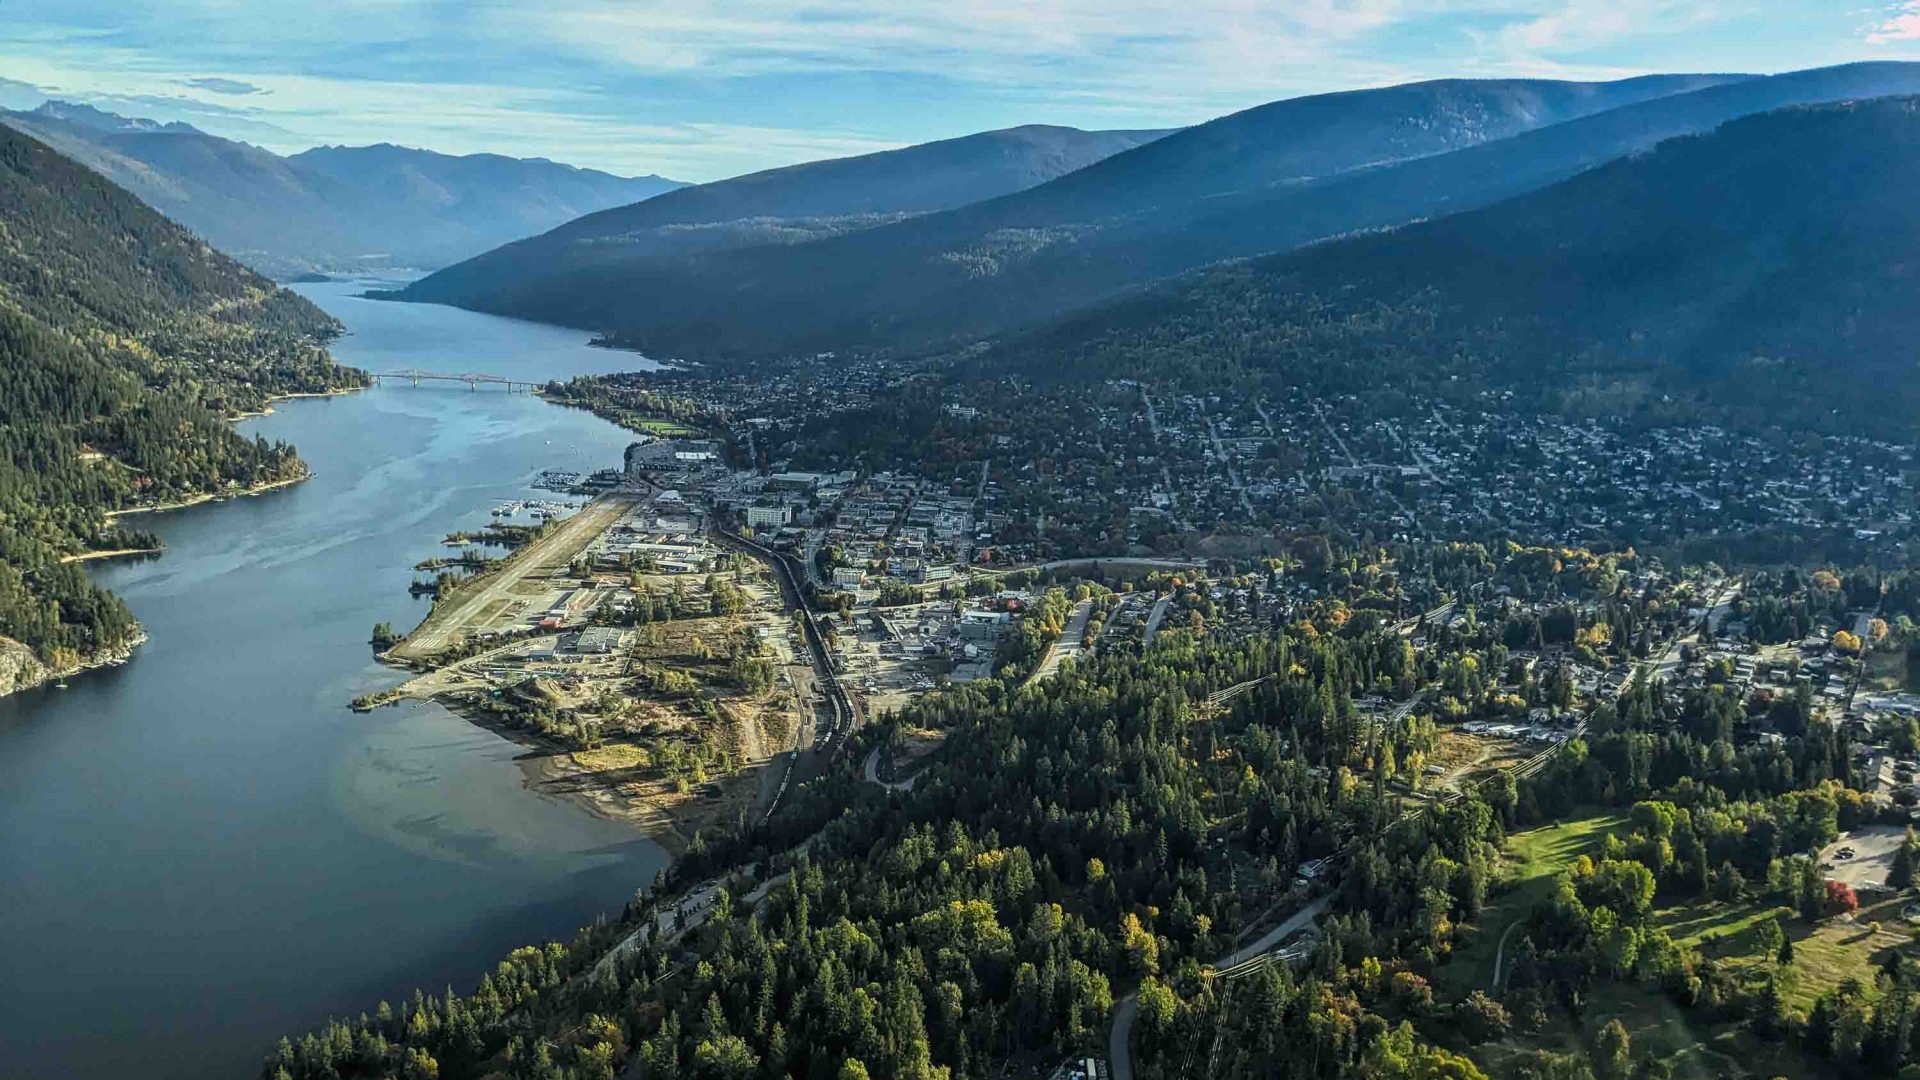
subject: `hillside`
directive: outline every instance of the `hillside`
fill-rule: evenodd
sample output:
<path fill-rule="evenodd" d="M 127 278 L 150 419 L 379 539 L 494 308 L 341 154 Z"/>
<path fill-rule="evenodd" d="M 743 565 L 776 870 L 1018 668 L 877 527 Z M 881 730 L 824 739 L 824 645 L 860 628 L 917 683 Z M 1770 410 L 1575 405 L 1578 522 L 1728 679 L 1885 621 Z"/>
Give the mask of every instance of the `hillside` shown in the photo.
<path fill-rule="evenodd" d="M 1900 97 L 1781 110 L 1734 121 L 1482 210 L 1210 271 L 1006 344 L 993 360 L 1002 369 L 1176 377 L 1264 373 L 1344 391 L 1382 381 L 1513 390 L 1551 407 L 1612 412 L 1709 408 L 1765 423 L 1912 436 L 1920 410 L 1920 378 L 1910 345 L 1920 331 L 1920 208 L 1911 197 L 1920 179 L 1920 98 Z"/>
<path fill-rule="evenodd" d="M 335 365 L 323 346 L 338 325 L 316 307 L 248 271 L 93 172 L 10 129 L 0 128 L 0 554 L 0 691 L 10 690 L 37 663 L 58 671 L 125 644 L 136 629 L 126 609 L 63 558 L 95 548 L 151 546 L 151 541 L 112 531 L 106 515 L 112 511 L 296 478 L 304 472 L 291 447 L 242 439 L 226 421 L 279 395 L 360 385 L 361 374 Z"/>
<path fill-rule="evenodd" d="M 605 331 L 617 340 L 662 355 L 706 356 L 846 348 L 925 348 L 1005 333 L 1220 260 L 1276 252 L 1362 229 L 1382 228 L 1491 204 L 1542 187 L 1665 139 L 1790 105 L 1920 92 L 1920 64 L 1860 64 L 1688 89 L 1690 81 L 1628 85 L 1643 98 L 1660 89 L 1684 90 L 1386 166 L 1349 137 L 1333 143 L 1342 153 L 1315 152 L 1315 179 L 1211 192 L 1187 200 L 1142 197 L 1136 213 L 1061 221 L 1075 202 L 1104 208 L 1103 195 L 1086 189 L 1097 171 L 1125 188 L 1136 159 L 1155 159 L 1195 143 L 1208 124 L 1013 197 L 796 247 L 569 269 L 545 278 L 531 265 L 525 275 L 491 294 L 435 295 L 435 299 Z M 1398 124 L 1377 124 L 1375 146 L 1404 147 Z M 1208 154 L 1203 172 L 1232 175 L 1234 154 Z"/>
<path fill-rule="evenodd" d="M 1673 76 L 1601 84 L 1516 80 L 1434 82 L 1286 100 L 1243 111 L 1139 146 L 1026 190 L 880 228 L 786 248 L 678 259 L 612 261 L 573 249 L 521 245 L 428 278 L 403 293 L 406 299 L 426 299 L 615 332 L 635 344 L 689 353 L 890 343 L 988 331 L 1063 309 L 1141 279 L 1140 256 L 1121 241 L 1200 213 L 1237 193 L 1273 191 L 1400 160 L 1423 158 L 1637 102 L 1725 82 L 1739 76 Z M 1154 257 L 1186 269 L 1177 237 Z M 1049 281 L 1043 267 L 1054 258 L 1066 262 L 1066 272 Z M 1113 250 L 1098 259 L 1083 258 L 1088 247 L 1104 244 Z"/>
<path fill-rule="evenodd" d="M 1161 138 L 1165 131 L 1084 131 L 1071 128 L 1029 125 L 859 156 L 807 163 L 680 189 L 662 197 L 593 214 L 431 275 L 407 290 L 406 298 L 468 303 L 468 297 L 493 295 L 528 276 L 560 276 L 589 266 L 613 276 L 637 259 L 767 245 L 790 245 L 892 222 L 907 216 L 942 211 L 1030 188 Z"/>
<path fill-rule="evenodd" d="M 163 125 L 62 102 L 50 102 L 30 112 L 0 112 L 0 122 L 26 132 L 103 175 L 260 271 L 283 276 L 314 270 L 349 270 L 374 266 L 441 266 L 597 210 L 647 198 L 680 185 L 659 177 L 624 178 L 538 159 L 518 159 L 486 154 L 454 156 L 396 146 L 320 147 L 287 158 L 178 123 Z"/>

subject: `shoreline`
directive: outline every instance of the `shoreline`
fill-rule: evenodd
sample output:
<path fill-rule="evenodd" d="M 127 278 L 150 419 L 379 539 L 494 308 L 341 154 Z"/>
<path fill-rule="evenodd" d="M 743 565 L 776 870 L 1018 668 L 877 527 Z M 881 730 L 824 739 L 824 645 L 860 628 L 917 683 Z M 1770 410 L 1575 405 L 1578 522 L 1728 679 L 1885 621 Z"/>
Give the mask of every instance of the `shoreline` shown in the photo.
<path fill-rule="evenodd" d="M 62 682 L 70 678 L 105 667 L 127 663 L 138 648 L 149 640 L 146 631 L 136 625 L 135 633 L 126 642 L 91 655 L 72 665 L 59 669 L 48 668 L 26 645 L 9 638 L 0 638 L 7 652 L 24 653 L 34 669 L 31 675 L 21 678 L 16 674 L 12 687 L 0 688 L 0 698 Z M 23 665 L 19 670 L 27 670 Z"/>
<path fill-rule="evenodd" d="M 61 563 L 74 563 L 96 561 L 138 556 L 159 555 L 165 550 L 161 546 L 150 548 L 129 548 L 93 551 L 61 556 Z"/>
<path fill-rule="evenodd" d="M 274 404 L 283 401 L 305 399 L 338 397 L 362 392 L 370 387 L 360 386 L 320 391 L 294 392 L 276 395 L 269 398 L 264 408 L 254 411 L 241 413 L 228 417 L 230 424 L 244 420 L 264 417 L 275 414 Z"/>
<path fill-rule="evenodd" d="M 470 723 L 526 750 L 514 759 L 521 772 L 523 786 L 540 796 L 565 802 L 595 817 L 633 829 L 638 835 L 660 846 L 670 859 L 677 861 L 691 843 L 691 832 L 698 832 L 704 822 L 686 820 L 671 809 L 654 806 L 619 791 L 617 785 L 572 760 L 573 752 L 550 743 L 533 734 L 492 719 L 441 693 L 410 698 L 434 703 Z"/>
<path fill-rule="evenodd" d="M 310 469 L 305 469 L 302 475 L 222 492 L 207 492 L 177 501 L 110 511 L 105 516 L 109 522 L 123 517 L 151 513 L 165 513 L 236 498 L 250 497 L 293 486 L 311 479 L 313 474 Z"/>
<path fill-rule="evenodd" d="M 574 750 L 549 742 L 538 735 L 503 723 L 462 699 L 458 692 L 410 689 L 416 681 L 431 676 L 440 669 L 415 667 L 413 663 L 382 653 L 375 657 L 383 665 L 407 672 L 411 678 L 374 696 L 381 698 L 362 711 L 372 712 L 407 701 L 436 704 L 463 720 L 512 743 L 524 750 L 513 759 L 521 772 L 523 787 L 543 797 L 562 801 L 597 818 L 630 828 L 639 836 L 659 845 L 673 861 L 685 853 L 695 834 L 732 813 L 742 795 L 751 803 L 760 784 L 756 768 L 749 768 L 727 778 L 725 794 L 715 800 L 691 795 L 665 806 L 653 798 L 625 790 L 618 774 L 604 774 L 574 761 Z"/>

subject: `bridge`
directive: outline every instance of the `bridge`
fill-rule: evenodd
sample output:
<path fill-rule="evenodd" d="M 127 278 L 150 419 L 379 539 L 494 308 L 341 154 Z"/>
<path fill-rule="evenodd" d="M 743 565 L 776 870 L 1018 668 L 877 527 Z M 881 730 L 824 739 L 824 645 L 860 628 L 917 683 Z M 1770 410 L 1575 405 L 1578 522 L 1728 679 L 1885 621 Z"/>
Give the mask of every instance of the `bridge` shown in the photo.
<path fill-rule="evenodd" d="M 370 373 L 376 382 L 387 379 L 405 380 L 417 388 L 423 380 L 465 383 L 469 390 L 477 390 L 480 385 L 503 385 L 509 393 L 518 390 L 530 392 L 539 384 L 532 381 L 514 379 L 509 377 L 482 373 L 443 373 L 412 369 L 405 369 L 396 371 Z"/>

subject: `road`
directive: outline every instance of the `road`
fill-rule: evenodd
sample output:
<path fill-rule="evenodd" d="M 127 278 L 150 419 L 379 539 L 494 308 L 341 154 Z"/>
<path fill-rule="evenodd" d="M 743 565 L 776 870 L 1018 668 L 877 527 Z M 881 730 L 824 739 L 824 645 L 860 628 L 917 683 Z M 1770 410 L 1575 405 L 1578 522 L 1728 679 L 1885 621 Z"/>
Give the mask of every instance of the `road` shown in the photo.
<path fill-rule="evenodd" d="M 1075 605 L 1067 623 L 1041 663 L 1026 681 L 1024 686 L 1031 686 L 1052 675 L 1067 660 L 1084 651 L 1087 629 L 1090 620 L 1092 600 L 1082 600 Z"/>
<path fill-rule="evenodd" d="M 513 588 L 540 568 L 567 563 L 635 504 L 631 496 L 609 495 L 596 499 L 578 513 L 564 520 L 554 531 L 514 553 L 451 610 L 431 612 L 407 639 L 390 651 L 396 659 L 426 660 L 450 647 L 494 602 L 518 599 Z"/>
<path fill-rule="evenodd" d="M 1331 893 L 1320 897 L 1251 943 L 1220 959 L 1214 966 L 1217 971 L 1225 972 L 1262 956 L 1271 951 L 1290 937 L 1311 925 L 1330 905 L 1333 898 Z"/>
<path fill-rule="evenodd" d="M 1208 415 L 1207 420 L 1208 432 L 1216 457 L 1222 464 L 1227 474 L 1231 488 L 1235 491 L 1244 510 L 1250 518 L 1254 516 L 1254 509 L 1246 493 L 1244 485 L 1224 447 L 1213 418 Z"/>
<path fill-rule="evenodd" d="M 1337 432 L 1326 415 L 1320 402 L 1316 397 L 1311 403 L 1316 416 L 1319 420 L 1324 430 L 1332 440 L 1350 467 L 1358 467 L 1360 463 L 1342 436 Z"/>
<path fill-rule="evenodd" d="M 1687 644 L 1696 644 L 1699 639 L 1699 626 L 1689 632 L 1677 635 L 1650 664 L 1652 677 L 1664 682 L 1671 682 L 1681 665 L 1681 648 Z M 1720 584 L 1705 605 L 1705 624 L 1717 630 L 1738 598 L 1740 590 L 1736 579 L 1728 578 Z"/>
<path fill-rule="evenodd" d="M 710 917 L 722 880 L 715 877 L 695 886 L 673 904 L 659 912 L 650 926 L 656 941 L 670 942 L 703 925 Z M 595 975 L 638 949 L 649 927 L 643 924 L 621 940 L 596 962 L 592 970 Z M 786 871 L 769 878 L 738 898 L 736 902 L 751 907 L 759 904 L 770 892 L 788 879 L 792 871 Z M 758 863 L 748 863 L 729 872 L 729 876 L 740 874 L 751 875 L 757 871 Z M 789 857 L 801 855 L 813 843 L 811 838 L 789 851 Z"/>
<path fill-rule="evenodd" d="M 1497 995 L 1501 986 L 1501 975 L 1504 958 L 1504 952 L 1513 933 L 1524 922 L 1524 916 L 1511 922 L 1503 933 L 1497 945 L 1495 962 L 1492 979 L 1488 991 Z"/>
<path fill-rule="evenodd" d="M 1143 633 L 1143 649 L 1150 648 L 1153 640 L 1165 618 L 1172 601 L 1171 595 L 1159 597 L 1155 603 L 1146 622 Z"/>
<path fill-rule="evenodd" d="M 902 780 L 884 781 L 878 777 L 878 763 L 883 747 L 877 746 L 870 752 L 864 764 L 864 779 L 888 790 L 911 790 L 919 778 L 924 773 L 918 772 Z"/>
<path fill-rule="evenodd" d="M 1312 924 L 1330 905 L 1332 896 L 1321 897 L 1300 910 L 1255 941 L 1223 957 L 1213 965 L 1217 972 L 1225 972 L 1266 954 L 1288 938 Z M 1116 1005 L 1109 1035 L 1109 1061 L 1113 1080 L 1132 1080 L 1131 1034 L 1137 1015 L 1137 993 L 1130 993 Z"/>

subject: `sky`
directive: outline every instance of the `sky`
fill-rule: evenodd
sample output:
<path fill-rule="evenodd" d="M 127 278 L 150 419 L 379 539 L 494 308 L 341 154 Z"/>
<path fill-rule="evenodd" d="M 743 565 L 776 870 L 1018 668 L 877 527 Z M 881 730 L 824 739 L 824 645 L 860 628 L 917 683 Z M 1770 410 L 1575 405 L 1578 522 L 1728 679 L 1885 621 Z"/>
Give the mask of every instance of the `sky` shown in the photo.
<path fill-rule="evenodd" d="M 985 0 L 123 0 L 0 0 L 0 107 L 27 108 L 53 96 L 132 115 L 179 121 L 285 153 L 315 145 L 390 142 L 453 153 L 496 152 L 693 182 L 1032 122 L 1099 128 L 1184 126 L 1275 99 L 1439 77 L 1615 78 L 1660 71 L 1775 72 L 1869 59 L 1920 59 L 1920 0 Z"/>

